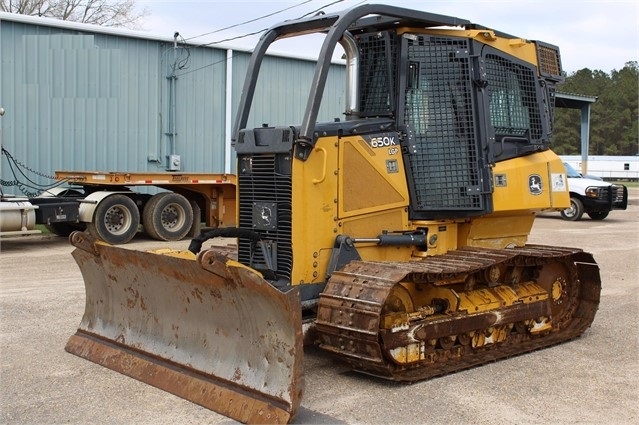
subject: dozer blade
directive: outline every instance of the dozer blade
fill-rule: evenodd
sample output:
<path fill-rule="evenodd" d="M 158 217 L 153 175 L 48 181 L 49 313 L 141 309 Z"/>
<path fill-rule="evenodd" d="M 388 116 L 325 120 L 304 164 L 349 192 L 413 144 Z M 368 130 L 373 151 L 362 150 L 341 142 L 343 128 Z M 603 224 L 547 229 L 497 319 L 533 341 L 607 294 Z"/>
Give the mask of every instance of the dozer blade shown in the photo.
<path fill-rule="evenodd" d="M 189 253 L 166 255 L 114 247 L 94 240 L 86 233 L 74 232 L 69 239 L 76 248 L 72 254 L 80 268 L 86 287 L 86 303 L 84 315 L 76 334 L 70 337 L 65 349 L 69 352 L 169 392 L 244 423 L 287 423 L 292 419 L 301 400 L 303 384 L 301 311 L 298 290 L 281 293 L 253 271 L 213 250 L 202 251 L 197 258 Z"/>

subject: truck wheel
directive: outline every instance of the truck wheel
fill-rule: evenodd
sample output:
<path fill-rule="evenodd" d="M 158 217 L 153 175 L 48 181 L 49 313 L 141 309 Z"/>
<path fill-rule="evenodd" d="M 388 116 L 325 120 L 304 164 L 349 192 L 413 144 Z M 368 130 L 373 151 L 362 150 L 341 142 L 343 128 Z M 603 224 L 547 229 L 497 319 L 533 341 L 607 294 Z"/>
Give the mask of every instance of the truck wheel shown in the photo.
<path fill-rule="evenodd" d="M 593 220 L 602 220 L 606 218 L 609 214 L 609 211 L 596 211 L 594 212 L 590 212 L 588 213 L 589 217 Z"/>
<path fill-rule="evenodd" d="M 125 195 L 119 194 L 115 194 L 107 197 L 98 204 L 95 210 L 92 222 L 87 224 L 87 228 L 91 235 L 113 245 L 128 243 L 137 233 L 140 220 L 140 214 L 134 201 Z"/>
<path fill-rule="evenodd" d="M 143 226 L 146 233 L 151 237 L 158 240 L 171 241 L 175 241 L 183 239 L 190 230 L 193 223 L 193 210 L 188 200 L 183 196 L 179 194 L 170 192 L 164 192 L 155 195 L 150 199 L 144 208 L 143 215 Z"/>
<path fill-rule="evenodd" d="M 561 212 L 561 216 L 566 220 L 573 221 L 577 221 L 581 219 L 584 212 L 583 204 L 578 198 L 572 197 L 570 199 L 570 207 L 566 209 Z"/>

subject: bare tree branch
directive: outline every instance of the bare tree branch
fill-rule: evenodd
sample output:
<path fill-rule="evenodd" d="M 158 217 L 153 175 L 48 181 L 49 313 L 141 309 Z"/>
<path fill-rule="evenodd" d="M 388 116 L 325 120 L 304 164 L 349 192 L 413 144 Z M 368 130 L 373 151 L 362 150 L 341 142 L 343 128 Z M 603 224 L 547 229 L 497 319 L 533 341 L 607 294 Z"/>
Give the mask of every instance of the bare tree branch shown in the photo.
<path fill-rule="evenodd" d="M 148 9 L 137 10 L 135 0 L 0 0 L 0 11 L 36 16 L 50 17 L 59 19 L 111 27 L 123 27 L 133 29 L 139 29 L 142 18 L 148 15 Z"/>

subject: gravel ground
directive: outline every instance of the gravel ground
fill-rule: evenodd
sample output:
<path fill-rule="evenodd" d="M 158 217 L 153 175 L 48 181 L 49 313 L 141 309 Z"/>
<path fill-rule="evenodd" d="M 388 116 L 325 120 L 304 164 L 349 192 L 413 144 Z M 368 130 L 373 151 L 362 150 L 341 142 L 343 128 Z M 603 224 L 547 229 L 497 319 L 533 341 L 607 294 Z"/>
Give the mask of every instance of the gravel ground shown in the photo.
<path fill-rule="evenodd" d="M 556 214 L 547 214 L 536 220 L 530 243 L 579 247 L 593 253 L 601 268 L 603 287 L 600 308 L 592 327 L 580 338 L 568 343 L 439 378 L 410 385 L 396 384 L 353 373 L 321 352 L 308 348 L 304 361 L 306 385 L 304 399 L 294 423 L 403 424 L 563 424 L 575 423 L 620 424 L 639 423 L 639 304 L 638 300 L 639 252 L 639 189 L 631 189 L 631 206 L 625 211 L 614 211 L 604 221 L 565 222 Z M 235 422 L 189 402 L 65 352 L 64 346 L 79 324 L 84 308 L 84 289 L 81 275 L 70 254 L 72 249 L 65 237 L 29 236 L 2 240 L 0 250 L 0 422 L 9 424 L 110 423 L 169 424 L 230 424 Z M 161 243 L 139 236 L 126 247 L 136 249 L 152 249 L 162 247 L 185 248 L 189 241 Z"/>

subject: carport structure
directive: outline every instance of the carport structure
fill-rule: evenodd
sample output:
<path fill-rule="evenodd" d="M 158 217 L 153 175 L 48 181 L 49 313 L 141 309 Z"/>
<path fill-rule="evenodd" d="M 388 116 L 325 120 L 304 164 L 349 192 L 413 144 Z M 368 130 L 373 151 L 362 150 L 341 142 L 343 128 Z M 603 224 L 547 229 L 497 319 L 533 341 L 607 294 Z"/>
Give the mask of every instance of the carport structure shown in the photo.
<path fill-rule="evenodd" d="M 595 103 L 598 99 L 598 97 L 571 93 L 557 92 L 556 95 L 555 106 L 562 108 L 580 109 L 581 113 L 580 152 L 581 150 L 581 174 L 587 174 L 587 164 L 589 148 L 590 116 L 590 112 L 591 104 Z"/>

